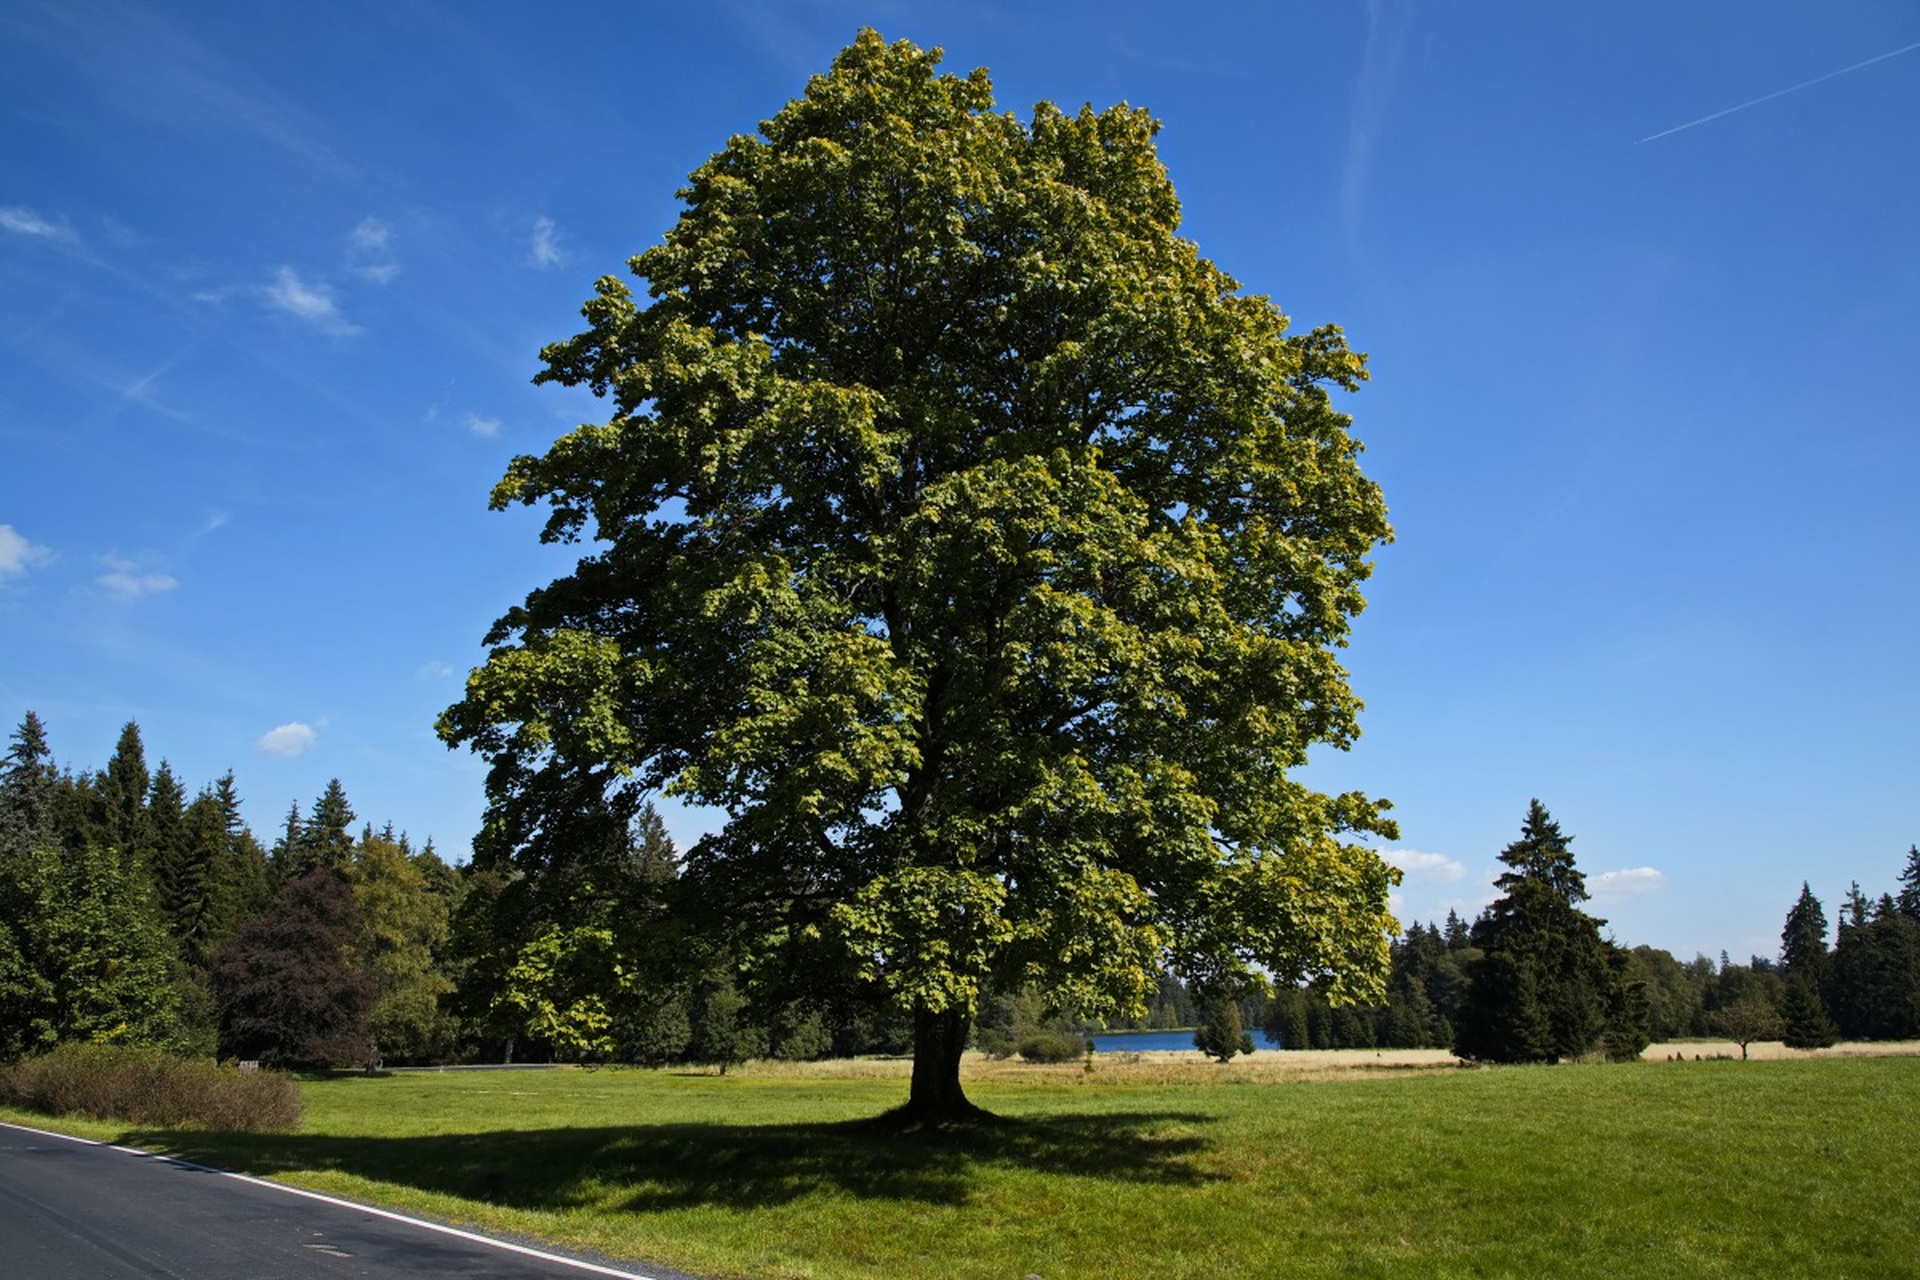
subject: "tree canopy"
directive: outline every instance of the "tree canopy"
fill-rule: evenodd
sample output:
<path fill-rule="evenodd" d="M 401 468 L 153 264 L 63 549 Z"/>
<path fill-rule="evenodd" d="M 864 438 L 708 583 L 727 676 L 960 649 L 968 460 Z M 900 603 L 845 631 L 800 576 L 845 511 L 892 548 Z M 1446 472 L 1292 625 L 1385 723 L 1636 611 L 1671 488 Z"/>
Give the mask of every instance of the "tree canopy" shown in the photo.
<path fill-rule="evenodd" d="M 1388 521 L 1329 388 L 1355 390 L 1366 368 L 1333 325 L 1298 334 L 1268 298 L 1248 294 L 1178 234 L 1180 210 L 1144 110 L 1036 107 L 1029 123 L 996 111 L 987 74 L 940 75 L 939 54 L 865 32 L 755 135 L 738 135 L 690 177 L 677 225 L 629 264 L 645 294 L 610 276 L 597 281 L 581 334 L 545 348 L 539 381 L 591 389 L 611 414 L 510 465 L 492 505 L 547 505 L 546 542 L 587 542 L 577 567 L 502 616 L 442 735 L 489 758 L 489 809 L 478 851 L 533 875 L 564 860 L 582 825 L 623 827 L 657 789 L 725 810 L 726 826 L 694 847 L 666 896 L 716 954 L 761 964 L 838 963 L 915 1017 L 914 1113 L 964 1112 L 956 1064 L 983 985 L 1034 988 L 1091 1017 L 1140 1011 L 1165 961 L 1199 982 L 1318 978 L 1337 1000 L 1379 996 L 1387 956 L 1389 867 L 1352 837 L 1393 833 L 1383 801 L 1315 793 L 1296 776 L 1313 744 L 1349 745 L 1360 706 L 1337 659 Z"/>

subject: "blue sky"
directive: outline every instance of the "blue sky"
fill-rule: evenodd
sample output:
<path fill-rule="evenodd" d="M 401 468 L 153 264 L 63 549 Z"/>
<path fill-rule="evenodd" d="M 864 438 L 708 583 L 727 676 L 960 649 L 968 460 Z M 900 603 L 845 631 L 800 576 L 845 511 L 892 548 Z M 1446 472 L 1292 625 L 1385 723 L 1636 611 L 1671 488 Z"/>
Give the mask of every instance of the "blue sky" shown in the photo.
<path fill-rule="evenodd" d="M 1319 753 L 1309 776 L 1324 789 L 1360 788 L 1397 802 L 1404 919 L 1476 910 L 1532 795 L 1559 817 L 1617 938 L 1675 950 L 1770 954 L 1803 878 L 1834 909 L 1849 880 L 1886 890 L 1920 831 L 1915 487 L 1920 450 L 1920 10 L 1908 3 L 1265 4 L 407 3 L 281 6 L 13 1 L 0 10 L 0 720 L 38 711 L 64 764 L 97 769 L 129 717 L 191 787 L 231 769 L 261 835 L 339 776 L 358 812 L 461 857 L 480 820 L 482 767 L 432 736 L 492 619 L 566 564 L 537 543 L 535 513 L 489 514 L 485 496 L 509 460 L 600 414 L 590 396 L 530 385 L 541 344 L 572 334 L 592 281 L 662 235 L 687 171 L 798 92 L 862 24 L 946 50 L 950 70 L 990 67 L 1003 108 L 1136 102 L 1163 119 L 1162 149 L 1201 251 L 1305 325 L 1336 321 L 1371 358 L 1375 380 L 1348 404 L 1396 522 L 1347 660 L 1368 710 L 1354 751 Z M 683 843 L 702 830 L 700 814 L 672 814 Z"/>

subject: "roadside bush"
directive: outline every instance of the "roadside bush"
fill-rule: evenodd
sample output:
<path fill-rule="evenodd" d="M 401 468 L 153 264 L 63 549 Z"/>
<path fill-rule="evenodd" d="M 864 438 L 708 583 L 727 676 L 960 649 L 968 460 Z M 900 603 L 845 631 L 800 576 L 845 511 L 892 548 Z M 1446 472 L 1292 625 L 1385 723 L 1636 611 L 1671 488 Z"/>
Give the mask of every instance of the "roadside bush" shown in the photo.
<path fill-rule="evenodd" d="M 43 1112 L 164 1127 L 189 1127 L 232 1132 L 281 1132 L 295 1128 L 304 1108 L 293 1079 L 275 1071 L 245 1072 L 206 1061 L 173 1056 L 159 1050 L 72 1043 L 0 1069 L 0 1103 Z"/>
<path fill-rule="evenodd" d="M 1060 1063 L 1074 1061 L 1086 1056 L 1089 1051 L 1089 1041 L 1083 1036 L 1054 1032 L 1040 1031 L 1024 1036 L 1019 1040 L 1016 1051 L 1023 1060 L 1030 1063 Z"/>

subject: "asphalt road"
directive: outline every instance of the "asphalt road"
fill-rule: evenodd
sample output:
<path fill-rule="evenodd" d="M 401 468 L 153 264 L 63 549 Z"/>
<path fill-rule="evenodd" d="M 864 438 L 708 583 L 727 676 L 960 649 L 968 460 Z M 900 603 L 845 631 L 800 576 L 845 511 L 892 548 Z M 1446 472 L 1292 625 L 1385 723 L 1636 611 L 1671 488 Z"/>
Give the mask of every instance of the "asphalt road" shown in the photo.
<path fill-rule="evenodd" d="M 28 1280 L 343 1280 L 588 1280 L 592 1276 L 647 1280 L 692 1280 L 678 1272 L 652 1268 L 641 1270 L 563 1257 L 511 1242 L 493 1241 L 388 1213 L 144 1153 L 0 1124 L 0 1275 Z"/>

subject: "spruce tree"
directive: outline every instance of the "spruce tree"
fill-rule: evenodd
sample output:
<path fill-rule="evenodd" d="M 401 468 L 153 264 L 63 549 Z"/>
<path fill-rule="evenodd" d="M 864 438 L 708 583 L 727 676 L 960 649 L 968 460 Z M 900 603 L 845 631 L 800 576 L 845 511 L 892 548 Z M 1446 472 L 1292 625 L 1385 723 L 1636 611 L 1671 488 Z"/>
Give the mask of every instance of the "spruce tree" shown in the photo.
<path fill-rule="evenodd" d="M 105 845 L 115 849 L 130 862 L 140 857 L 147 844 L 145 831 L 148 797 L 153 782 L 146 761 L 143 742 L 137 722 L 129 720 L 124 727 L 96 787 L 98 810 L 96 817 Z"/>
<path fill-rule="evenodd" d="M 10 853 L 55 838 L 55 813 L 59 772 L 53 761 L 44 724 L 30 709 L 12 736 L 11 745 L 0 766 L 0 850 Z"/>
<path fill-rule="evenodd" d="M 1783 998 L 1781 1012 L 1784 1025 L 1783 1041 L 1787 1047 L 1797 1049 L 1813 1049 L 1830 1047 L 1838 1039 L 1838 1029 L 1813 985 L 1803 977 L 1795 976 L 1788 980 Z"/>
<path fill-rule="evenodd" d="M 1636 1008 L 1620 989 L 1625 977 L 1613 960 L 1614 947 L 1600 936 L 1601 921 L 1582 912 L 1577 905 L 1588 897 L 1565 835 L 1538 799 L 1532 800 L 1519 838 L 1498 855 L 1510 869 L 1495 882 L 1505 895 L 1489 906 L 1471 930 L 1471 942 L 1485 953 L 1470 965 L 1468 998 L 1456 1031 L 1454 1052 L 1463 1058 L 1505 1062 L 1555 1062 L 1588 1054 L 1605 1041 L 1644 1044 L 1644 1002 Z"/>
<path fill-rule="evenodd" d="M 1822 904 L 1811 892 L 1808 884 L 1803 881 L 1802 892 L 1787 915 L 1782 934 L 1781 971 L 1784 979 L 1800 978 L 1816 992 L 1825 980 L 1829 957 L 1827 941 L 1828 927 Z"/>

